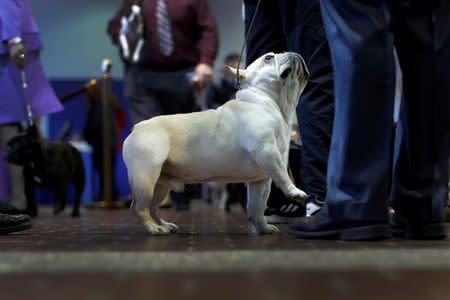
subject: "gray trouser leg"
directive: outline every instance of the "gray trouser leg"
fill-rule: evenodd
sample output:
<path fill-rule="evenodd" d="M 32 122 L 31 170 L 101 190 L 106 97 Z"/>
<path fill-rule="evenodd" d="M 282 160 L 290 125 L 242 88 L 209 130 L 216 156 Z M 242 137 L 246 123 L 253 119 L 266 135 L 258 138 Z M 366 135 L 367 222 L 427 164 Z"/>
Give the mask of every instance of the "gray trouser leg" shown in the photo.
<path fill-rule="evenodd" d="M 11 192 L 9 198 L 9 203 L 19 209 L 26 209 L 26 197 L 24 191 L 24 183 L 22 171 L 23 167 L 16 166 L 11 164 L 8 164 L 11 180 Z M 0 147 L 2 148 L 6 146 L 7 141 L 18 133 L 16 126 L 0 126 Z"/>

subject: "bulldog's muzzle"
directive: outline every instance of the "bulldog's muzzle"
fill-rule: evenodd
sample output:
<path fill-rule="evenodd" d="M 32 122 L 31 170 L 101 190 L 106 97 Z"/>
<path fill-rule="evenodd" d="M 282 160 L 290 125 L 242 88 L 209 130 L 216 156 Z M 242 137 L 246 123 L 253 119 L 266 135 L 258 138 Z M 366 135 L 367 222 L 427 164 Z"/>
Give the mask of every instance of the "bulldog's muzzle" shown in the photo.
<path fill-rule="evenodd" d="M 288 52 L 281 54 L 283 55 L 280 60 L 280 65 L 284 67 L 284 69 L 281 74 L 280 77 L 284 79 L 286 79 L 289 75 L 293 74 L 298 77 L 299 75 L 303 75 L 304 80 L 308 80 L 309 78 L 309 72 L 306 66 L 306 64 L 304 60 L 299 54 L 292 52 Z"/>

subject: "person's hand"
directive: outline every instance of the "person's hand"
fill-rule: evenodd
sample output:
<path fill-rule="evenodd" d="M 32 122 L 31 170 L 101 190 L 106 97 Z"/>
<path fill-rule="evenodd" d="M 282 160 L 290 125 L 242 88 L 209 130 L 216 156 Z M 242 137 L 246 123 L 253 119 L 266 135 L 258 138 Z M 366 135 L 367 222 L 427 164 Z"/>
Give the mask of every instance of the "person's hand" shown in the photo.
<path fill-rule="evenodd" d="M 200 92 L 206 90 L 210 84 L 212 80 L 213 74 L 213 70 L 210 65 L 205 64 L 201 63 L 196 66 L 192 80 L 192 85 L 195 90 Z"/>
<path fill-rule="evenodd" d="M 23 69 L 25 66 L 27 59 L 27 54 L 26 49 L 24 44 L 21 40 L 20 42 L 12 43 L 8 43 L 9 51 L 10 58 L 13 60 L 19 69 Z"/>

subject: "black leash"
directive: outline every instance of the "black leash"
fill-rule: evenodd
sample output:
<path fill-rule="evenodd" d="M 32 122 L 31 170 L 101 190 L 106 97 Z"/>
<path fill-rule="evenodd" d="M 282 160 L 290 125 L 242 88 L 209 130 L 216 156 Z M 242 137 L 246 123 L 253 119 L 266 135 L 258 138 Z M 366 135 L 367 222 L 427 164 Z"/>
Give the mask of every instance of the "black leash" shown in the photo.
<path fill-rule="evenodd" d="M 239 70 L 242 58 L 243 53 L 247 43 L 249 34 L 253 26 L 261 1 L 262 0 L 258 0 L 258 2 L 254 13 L 244 40 L 243 46 L 242 46 L 238 62 L 237 69 L 237 73 L 236 86 L 239 91 L 241 88 L 240 81 Z"/>

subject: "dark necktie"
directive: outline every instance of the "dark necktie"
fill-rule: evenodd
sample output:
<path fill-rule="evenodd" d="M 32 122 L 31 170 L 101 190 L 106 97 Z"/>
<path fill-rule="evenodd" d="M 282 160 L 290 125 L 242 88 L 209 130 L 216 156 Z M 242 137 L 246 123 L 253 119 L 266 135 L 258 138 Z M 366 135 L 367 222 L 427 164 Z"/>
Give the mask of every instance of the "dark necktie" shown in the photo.
<path fill-rule="evenodd" d="M 173 39 L 171 31 L 171 26 L 169 18 L 166 0 L 157 0 L 156 11 L 157 24 L 159 36 L 160 48 L 162 55 L 169 56 L 173 53 L 174 47 Z"/>

